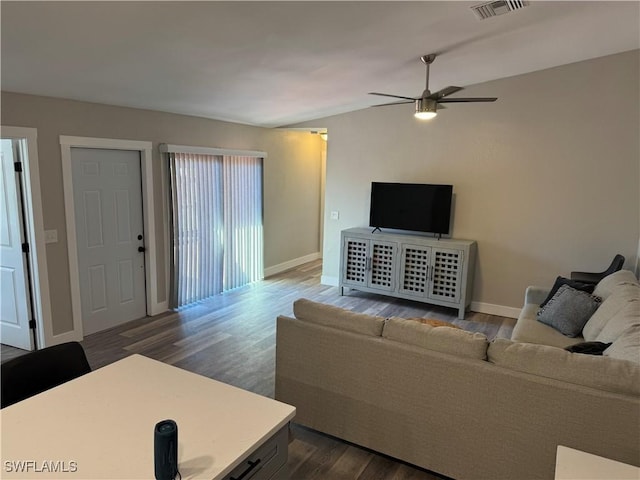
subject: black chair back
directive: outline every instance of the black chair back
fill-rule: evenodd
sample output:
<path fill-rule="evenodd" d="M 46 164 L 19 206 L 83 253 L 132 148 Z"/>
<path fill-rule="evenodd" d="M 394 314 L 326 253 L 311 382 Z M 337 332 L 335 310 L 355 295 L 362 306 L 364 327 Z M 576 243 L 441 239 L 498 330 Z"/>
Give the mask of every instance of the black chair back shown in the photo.
<path fill-rule="evenodd" d="M 620 254 L 616 254 L 611 264 L 608 269 L 604 272 L 603 273 L 603 278 L 622 269 L 622 267 L 625 261 L 625 257 L 624 256 Z"/>
<path fill-rule="evenodd" d="M 625 261 L 625 257 L 620 254 L 616 254 L 613 259 L 609 267 L 605 271 L 599 272 L 571 272 L 571 279 L 582 282 L 596 284 L 605 277 L 622 269 Z"/>
<path fill-rule="evenodd" d="M 90 372 L 91 369 L 82 346 L 77 342 L 68 342 L 28 353 L 8 361 L 0 365 L 0 390 L 1 402 L 0 409 L 30 397 Z"/>

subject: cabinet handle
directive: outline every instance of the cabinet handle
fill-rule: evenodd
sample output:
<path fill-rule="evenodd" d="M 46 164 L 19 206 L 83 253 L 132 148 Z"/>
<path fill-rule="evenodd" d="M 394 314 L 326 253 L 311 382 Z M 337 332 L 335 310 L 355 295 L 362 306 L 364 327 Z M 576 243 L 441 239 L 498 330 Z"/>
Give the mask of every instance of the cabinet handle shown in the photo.
<path fill-rule="evenodd" d="M 246 462 L 250 465 L 249 466 L 240 476 L 236 477 L 230 477 L 230 480 L 241 480 L 247 476 L 260 462 L 262 460 L 258 459 L 255 462 L 249 461 Z"/>

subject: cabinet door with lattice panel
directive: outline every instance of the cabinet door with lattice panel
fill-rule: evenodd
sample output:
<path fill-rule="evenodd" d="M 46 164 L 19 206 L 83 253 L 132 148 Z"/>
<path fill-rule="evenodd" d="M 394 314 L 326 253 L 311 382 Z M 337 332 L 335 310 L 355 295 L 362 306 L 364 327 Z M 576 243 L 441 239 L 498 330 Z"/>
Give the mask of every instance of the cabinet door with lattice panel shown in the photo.
<path fill-rule="evenodd" d="M 426 297 L 428 293 L 428 289 L 431 247 L 406 244 L 402 245 L 399 284 L 399 290 L 402 294 L 414 296 L 420 298 Z"/>
<path fill-rule="evenodd" d="M 349 238 L 344 238 L 343 253 L 342 284 L 346 285 L 363 286 L 367 284 L 369 249 L 370 241 L 365 239 L 355 238 Z"/>
<path fill-rule="evenodd" d="M 462 286 L 463 252 L 462 250 L 448 249 L 437 247 L 432 247 L 429 297 L 432 298 L 454 302 L 459 302 Z"/>
<path fill-rule="evenodd" d="M 395 259 L 398 247 L 396 242 L 386 242 L 371 240 L 371 258 L 369 267 L 369 280 L 368 284 L 370 287 L 386 291 L 391 291 L 395 290 L 396 278 L 396 263 Z"/>

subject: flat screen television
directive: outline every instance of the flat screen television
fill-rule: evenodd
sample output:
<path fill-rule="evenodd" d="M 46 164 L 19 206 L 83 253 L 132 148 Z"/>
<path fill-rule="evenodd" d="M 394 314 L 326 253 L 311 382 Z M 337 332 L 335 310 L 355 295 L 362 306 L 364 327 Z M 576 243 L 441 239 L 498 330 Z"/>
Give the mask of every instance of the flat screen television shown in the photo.
<path fill-rule="evenodd" d="M 449 234 L 453 185 L 398 183 L 372 182 L 370 210 L 370 226 L 378 229 L 385 228 L 441 234 Z"/>

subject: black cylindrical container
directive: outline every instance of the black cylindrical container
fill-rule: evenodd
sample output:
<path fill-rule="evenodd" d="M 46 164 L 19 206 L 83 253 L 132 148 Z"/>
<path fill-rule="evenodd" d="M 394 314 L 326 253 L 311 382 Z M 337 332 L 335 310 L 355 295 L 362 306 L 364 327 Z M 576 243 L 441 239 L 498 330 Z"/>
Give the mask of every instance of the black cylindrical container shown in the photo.
<path fill-rule="evenodd" d="M 157 423 L 154 429 L 154 470 L 156 480 L 174 480 L 177 475 L 178 469 L 178 463 L 177 459 L 178 449 L 178 429 L 175 421 L 168 419 Z"/>

